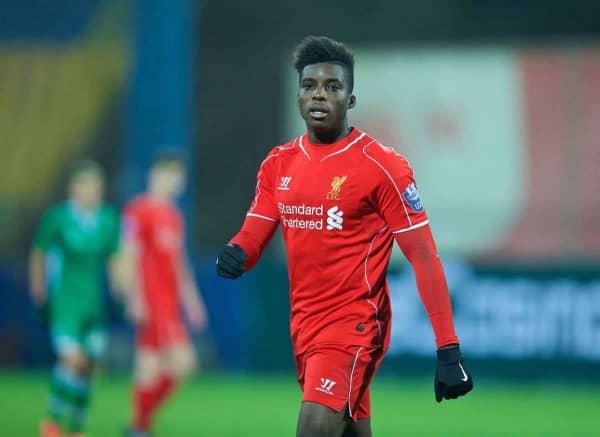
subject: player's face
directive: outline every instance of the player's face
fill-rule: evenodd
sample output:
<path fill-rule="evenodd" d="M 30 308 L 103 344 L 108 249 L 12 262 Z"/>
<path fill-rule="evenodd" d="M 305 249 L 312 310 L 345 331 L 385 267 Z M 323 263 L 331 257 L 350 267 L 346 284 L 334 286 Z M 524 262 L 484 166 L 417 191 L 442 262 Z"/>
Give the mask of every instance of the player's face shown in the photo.
<path fill-rule="evenodd" d="M 319 63 L 305 66 L 300 77 L 298 96 L 298 103 L 301 115 L 305 121 L 309 130 L 328 132 L 337 131 L 345 127 L 347 110 L 354 105 L 354 98 L 351 93 L 349 81 L 344 67 L 338 64 L 324 63 Z"/>
<path fill-rule="evenodd" d="M 172 198 L 179 196 L 183 191 L 185 187 L 186 179 L 185 171 L 181 165 L 177 164 L 168 165 L 154 169 L 152 176 L 154 180 L 154 184 L 159 192 L 163 194 L 167 197 Z"/>
<path fill-rule="evenodd" d="M 93 208 L 100 204 L 102 200 L 104 192 L 104 183 L 101 177 L 93 173 L 82 173 L 82 174 L 75 176 L 71 183 L 70 188 L 71 195 L 74 200 L 86 208 Z"/>

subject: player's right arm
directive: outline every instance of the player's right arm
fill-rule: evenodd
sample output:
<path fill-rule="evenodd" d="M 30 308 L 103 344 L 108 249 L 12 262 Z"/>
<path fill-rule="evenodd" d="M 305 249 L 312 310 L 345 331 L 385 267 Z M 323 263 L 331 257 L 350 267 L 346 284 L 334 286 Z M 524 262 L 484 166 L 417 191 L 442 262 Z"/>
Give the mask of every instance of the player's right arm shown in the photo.
<path fill-rule="evenodd" d="M 245 220 L 239 232 L 226 244 L 217 257 L 217 274 L 223 277 L 233 279 L 238 277 L 255 265 L 259 259 L 264 249 L 272 237 L 279 223 L 279 213 L 275 199 L 275 168 L 278 149 L 276 148 L 263 161 L 257 173 L 257 181 L 254 198 L 246 215 Z"/>
<path fill-rule="evenodd" d="M 30 252 L 29 261 L 29 270 L 30 290 L 32 298 L 37 307 L 45 303 L 46 299 L 46 279 L 45 275 L 46 253 L 34 247 Z"/>
<path fill-rule="evenodd" d="M 121 248 L 118 259 L 119 267 L 118 267 L 122 291 L 126 302 L 128 314 L 133 323 L 138 324 L 143 324 L 147 318 L 147 307 L 142 293 L 138 270 L 140 251 L 140 241 L 143 223 L 141 211 L 134 205 L 126 206 L 123 216 L 122 225 Z"/>
<path fill-rule="evenodd" d="M 47 253 L 56 243 L 58 232 L 57 214 L 55 209 L 51 209 L 44 214 L 36 233 L 29 259 L 29 270 L 30 290 L 33 301 L 38 307 L 44 305 L 46 301 L 47 295 L 46 261 Z"/>

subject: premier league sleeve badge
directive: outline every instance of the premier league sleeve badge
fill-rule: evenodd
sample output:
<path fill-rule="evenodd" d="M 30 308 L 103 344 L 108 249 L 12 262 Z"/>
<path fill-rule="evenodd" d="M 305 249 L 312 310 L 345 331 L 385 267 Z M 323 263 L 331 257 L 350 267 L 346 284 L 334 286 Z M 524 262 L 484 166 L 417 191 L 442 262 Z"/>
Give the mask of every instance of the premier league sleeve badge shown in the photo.
<path fill-rule="evenodd" d="M 405 201 L 409 204 L 413 212 L 422 212 L 424 209 L 423 203 L 421 199 L 420 195 L 416 187 L 415 183 L 410 183 L 407 187 L 403 193 L 403 197 Z"/>

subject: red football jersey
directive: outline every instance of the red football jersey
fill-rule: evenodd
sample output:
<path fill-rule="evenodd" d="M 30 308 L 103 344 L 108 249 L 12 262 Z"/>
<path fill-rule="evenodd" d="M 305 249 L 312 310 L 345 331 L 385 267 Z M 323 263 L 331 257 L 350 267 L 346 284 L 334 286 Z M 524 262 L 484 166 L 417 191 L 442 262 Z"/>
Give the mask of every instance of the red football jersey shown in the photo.
<path fill-rule="evenodd" d="M 349 135 L 334 144 L 312 144 L 306 135 L 273 149 L 262 163 L 257 176 L 256 194 L 247 215 L 247 220 L 253 218 L 280 224 L 287 251 L 291 302 L 291 334 L 295 352 L 301 354 L 308 346 L 319 343 L 332 343 L 387 347 L 389 343 L 391 310 L 386 274 L 393 243 L 393 235 L 426 226 L 428 221 L 413 178 L 413 173 L 407 160 L 357 128 L 353 128 Z M 244 240 L 238 235 L 231 241 L 235 243 Z"/>
<path fill-rule="evenodd" d="M 164 317 L 179 314 L 178 283 L 178 276 L 177 267 L 182 255 L 184 236 L 184 223 L 181 213 L 174 205 L 156 201 L 146 195 L 141 195 L 130 201 L 124 210 L 123 224 L 125 237 L 135 239 L 139 252 L 139 279 L 142 289 L 150 308 L 150 316 L 158 314 Z"/>

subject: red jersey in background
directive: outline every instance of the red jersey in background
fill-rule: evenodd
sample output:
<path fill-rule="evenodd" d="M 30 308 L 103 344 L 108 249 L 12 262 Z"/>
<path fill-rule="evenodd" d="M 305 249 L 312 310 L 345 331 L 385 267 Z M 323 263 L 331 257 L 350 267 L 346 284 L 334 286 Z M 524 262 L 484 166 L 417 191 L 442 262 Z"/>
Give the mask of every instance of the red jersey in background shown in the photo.
<path fill-rule="evenodd" d="M 127 204 L 124 210 L 124 233 L 126 238 L 130 238 L 134 240 L 138 249 L 138 267 L 140 287 L 148 307 L 150 321 L 157 318 L 180 319 L 179 300 L 178 294 L 179 288 L 179 279 L 177 269 L 183 253 L 184 231 L 184 222 L 180 212 L 174 205 L 157 201 L 146 195 L 142 195 L 135 198 Z"/>

